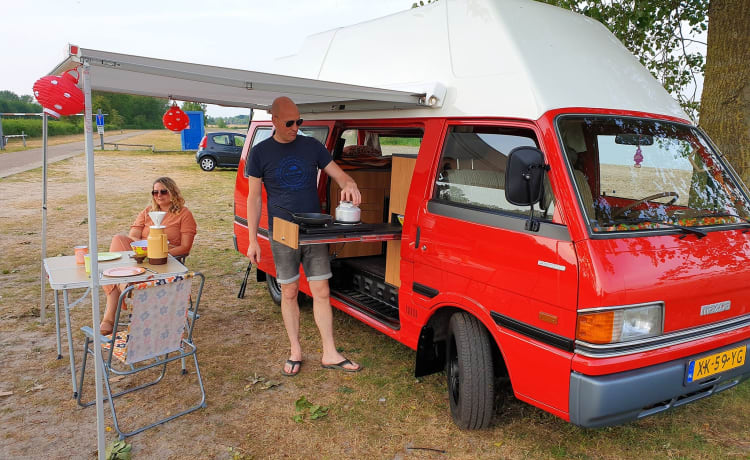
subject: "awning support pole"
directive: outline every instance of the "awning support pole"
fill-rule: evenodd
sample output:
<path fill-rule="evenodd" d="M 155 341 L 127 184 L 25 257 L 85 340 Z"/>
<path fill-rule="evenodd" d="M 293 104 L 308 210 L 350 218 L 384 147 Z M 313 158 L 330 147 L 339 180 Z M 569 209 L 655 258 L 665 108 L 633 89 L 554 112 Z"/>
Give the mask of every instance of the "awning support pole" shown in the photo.
<path fill-rule="evenodd" d="M 40 283 L 41 287 L 40 298 L 40 323 L 44 326 L 46 318 L 46 300 L 45 296 L 46 280 L 44 264 L 44 260 L 47 256 L 47 182 L 48 178 L 47 161 L 48 117 L 47 113 L 43 113 L 42 121 L 43 141 L 43 162 L 42 166 L 43 182 L 42 211 L 41 253 L 41 264 Z"/>
<path fill-rule="evenodd" d="M 93 346 L 95 362 L 96 407 L 97 425 L 97 439 L 98 459 L 105 460 L 105 440 L 103 404 L 104 400 L 103 387 L 103 366 L 100 336 L 99 288 L 98 251 L 96 211 L 95 182 L 94 149 L 92 119 L 91 88 L 89 65 L 86 61 L 83 65 L 83 89 L 85 100 L 85 108 L 84 115 L 87 186 L 88 217 L 91 278 L 91 287 L 93 339 Z"/>

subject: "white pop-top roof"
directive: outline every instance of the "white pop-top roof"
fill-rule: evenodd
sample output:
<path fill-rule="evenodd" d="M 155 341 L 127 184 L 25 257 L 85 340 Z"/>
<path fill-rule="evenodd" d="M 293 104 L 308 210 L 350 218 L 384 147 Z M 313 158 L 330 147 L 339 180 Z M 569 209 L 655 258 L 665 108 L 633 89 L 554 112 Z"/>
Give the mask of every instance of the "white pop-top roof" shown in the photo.
<path fill-rule="evenodd" d="M 631 110 L 672 116 L 687 120 L 687 115 L 661 85 L 603 25 L 587 17 L 532 0 L 441 0 L 430 5 L 347 27 L 340 28 L 310 36 L 296 55 L 279 59 L 273 71 L 310 78 L 385 88 L 424 88 L 426 82 L 438 82 L 447 88 L 440 108 L 397 111 L 396 116 L 496 116 L 536 119 L 551 109 L 577 107 Z M 369 117 L 378 114 L 350 113 L 346 117 Z"/>

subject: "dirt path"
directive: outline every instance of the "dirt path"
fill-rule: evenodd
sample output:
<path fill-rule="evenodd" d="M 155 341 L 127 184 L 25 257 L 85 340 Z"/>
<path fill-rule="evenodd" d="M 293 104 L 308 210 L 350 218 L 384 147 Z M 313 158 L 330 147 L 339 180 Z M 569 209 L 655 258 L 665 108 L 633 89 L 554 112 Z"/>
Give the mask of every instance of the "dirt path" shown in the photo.
<path fill-rule="evenodd" d="M 7 153 L 3 154 L 0 164 L 0 178 L 37 168 L 42 166 L 43 148 L 36 148 L 22 151 Z M 85 152 L 85 142 L 81 141 L 51 146 L 48 146 L 48 164 L 63 160 Z M 104 142 L 115 142 L 143 134 L 147 131 L 136 131 L 123 134 L 109 135 L 105 135 Z M 95 135 L 95 149 L 98 149 L 99 141 L 98 135 Z"/>

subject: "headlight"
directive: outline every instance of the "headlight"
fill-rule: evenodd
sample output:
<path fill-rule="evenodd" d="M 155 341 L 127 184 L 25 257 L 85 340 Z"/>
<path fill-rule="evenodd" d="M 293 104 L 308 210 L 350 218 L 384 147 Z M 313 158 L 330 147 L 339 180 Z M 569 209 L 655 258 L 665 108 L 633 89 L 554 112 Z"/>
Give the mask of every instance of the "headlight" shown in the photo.
<path fill-rule="evenodd" d="M 625 342 L 656 336 L 663 333 L 663 303 L 620 307 L 579 314 L 577 324 L 576 339 L 586 342 L 597 344 L 603 344 Z"/>

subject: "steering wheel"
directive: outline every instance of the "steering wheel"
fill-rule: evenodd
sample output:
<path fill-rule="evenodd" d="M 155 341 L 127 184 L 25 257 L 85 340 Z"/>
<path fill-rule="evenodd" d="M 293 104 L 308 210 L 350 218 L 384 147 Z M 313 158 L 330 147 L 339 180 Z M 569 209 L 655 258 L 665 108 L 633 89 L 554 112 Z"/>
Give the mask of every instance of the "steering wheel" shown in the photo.
<path fill-rule="evenodd" d="M 612 213 L 611 217 L 618 217 L 623 214 L 635 207 L 645 202 L 664 197 L 670 196 L 674 197 L 664 205 L 669 206 L 674 204 L 679 198 L 678 193 L 674 192 L 659 192 L 661 193 L 654 194 L 635 201 L 624 207 L 616 210 Z"/>

